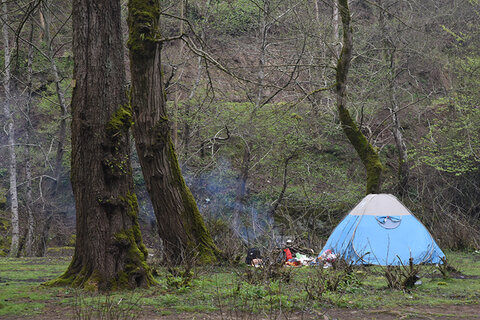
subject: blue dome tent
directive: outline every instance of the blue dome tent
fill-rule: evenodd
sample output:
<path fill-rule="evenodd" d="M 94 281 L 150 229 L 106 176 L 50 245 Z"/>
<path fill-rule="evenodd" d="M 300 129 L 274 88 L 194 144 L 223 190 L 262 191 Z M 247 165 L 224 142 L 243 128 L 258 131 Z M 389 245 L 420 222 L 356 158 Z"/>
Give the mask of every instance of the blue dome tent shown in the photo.
<path fill-rule="evenodd" d="M 440 264 L 445 256 L 423 224 L 394 196 L 389 194 L 370 194 L 365 197 L 340 223 L 334 230 L 320 253 L 319 257 L 327 250 L 332 250 L 337 256 L 341 256 L 353 264 L 394 265 L 408 265 L 411 257 L 414 264 Z"/>

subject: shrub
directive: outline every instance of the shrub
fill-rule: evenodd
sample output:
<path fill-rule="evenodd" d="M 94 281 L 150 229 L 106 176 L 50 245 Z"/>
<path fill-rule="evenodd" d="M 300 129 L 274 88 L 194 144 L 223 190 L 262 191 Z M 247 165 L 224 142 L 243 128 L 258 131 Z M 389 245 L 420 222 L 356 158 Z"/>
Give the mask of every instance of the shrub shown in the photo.
<path fill-rule="evenodd" d="M 408 266 L 400 265 L 402 266 L 387 266 L 385 269 L 385 278 L 387 279 L 388 287 L 394 289 L 403 290 L 407 290 L 413 288 L 415 284 L 419 279 L 418 274 L 420 270 L 420 265 L 414 265 L 411 257 Z"/>
<path fill-rule="evenodd" d="M 237 36 L 244 33 L 254 30 L 258 24 L 258 17 L 259 9 L 252 1 L 246 0 L 235 0 L 233 1 L 220 1 L 216 6 L 214 15 L 215 19 L 214 24 L 215 29 L 219 32 L 233 36 Z"/>
<path fill-rule="evenodd" d="M 351 264 L 347 263 L 344 259 L 339 259 L 333 263 L 331 268 L 324 268 L 322 264 L 316 267 L 315 268 L 313 273 L 309 275 L 306 282 L 304 282 L 304 287 L 309 299 L 314 300 L 322 300 L 325 293 L 328 292 L 350 292 L 361 288 L 364 272 L 356 272 Z"/>

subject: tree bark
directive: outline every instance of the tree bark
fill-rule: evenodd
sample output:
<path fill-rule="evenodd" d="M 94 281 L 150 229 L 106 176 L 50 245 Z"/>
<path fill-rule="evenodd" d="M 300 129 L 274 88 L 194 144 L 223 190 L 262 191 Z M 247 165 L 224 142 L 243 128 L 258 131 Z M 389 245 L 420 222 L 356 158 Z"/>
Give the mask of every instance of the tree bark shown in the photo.
<path fill-rule="evenodd" d="M 335 86 L 337 102 L 337 108 L 343 131 L 356 151 L 366 169 L 367 179 L 366 194 L 380 193 L 381 181 L 381 176 L 383 168 L 377 152 L 368 140 L 357 126 L 346 107 L 346 86 L 348 73 L 352 56 L 353 44 L 352 29 L 350 25 L 350 13 L 348 5 L 348 0 L 338 0 L 338 3 L 343 29 L 342 49 L 336 67 L 336 86 Z"/>
<path fill-rule="evenodd" d="M 161 67 L 161 49 L 159 23 L 160 8 L 158 0 L 149 1 L 143 0 L 130 0 L 128 17 L 129 35 L 128 45 L 130 58 L 132 90 L 131 95 L 131 102 L 134 118 L 134 135 L 140 162 L 148 191 L 151 198 L 158 224 L 159 234 L 163 241 L 166 259 L 173 263 L 181 263 L 184 256 L 190 257 L 198 255 L 199 262 L 206 263 L 216 261 L 218 251 L 214 244 L 212 239 L 206 228 L 193 196 L 186 185 L 181 173 L 171 136 L 171 126 L 167 116 L 165 91 Z"/>
<path fill-rule="evenodd" d="M 8 9 L 7 0 L 2 0 L 3 10 L 2 16 L 3 24 L 2 30 L 4 41 L 4 61 L 5 63 L 3 84 L 5 97 L 4 104 L 4 112 L 7 123 L 5 127 L 5 131 L 8 137 L 9 169 L 10 195 L 11 207 L 12 241 L 11 239 L 10 256 L 13 257 L 17 257 L 20 237 L 19 230 L 18 197 L 17 190 L 17 170 L 15 146 L 15 128 L 14 115 L 11 109 L 11 89 L 10 91 L 11 79 L 10 66 L 11 60 L 9 43 L 8 20 Z"/>
<path fill-rule="evenodd" d="M 191 136 L 191 127 L 190 125 L 191 121 L 190 117 L 192 109 L 192 100 L 200 83 L 202 75 L 202 71 L 203 67 L 202 62 L 202 57 L 199 56 L 197 59 L 197 72 L 195 80 L 189 94 L 187 101 L 185 105 L 185 117 L 183 137 L 183 152 L 186 159 L 189 155 L 190 144 Z M 204 39 L 204 34 L 202 30 L 201 38 Z"/>
<path fill-rule="evenodd" d="M 340 42 L 339 35 L 339 21 L 340 17 L 339 11 L 339 7 L 335 0 L 333 1 L 332 20 L 332 36 L 333 42 L 332 47 L 334 50 L 335 58 L 338 59 L 340 51 L 340 45 L 339 40 Z"/>
<path fill-rule="evenodd" d="M 260 106 L 262 102 L 264 94 L 265 69 L 266 57 L 267 39 L 268 31 L 270 24 L 267 22 L 268 16 L 270 13 L 270 0 L 264 0 L 263 9 L 261 15 L 260 29 L 259 48 L 259 55 L 258 60 L 259 64 L 258 75 L 258 83 L 256 103 L 253 115 L 256 111 Z"/>
<path fill-rule="evenodd" d="M 282 201 L 287 188 L 287 183 L 288 183 L 287 179 L 288 167 L 289 162 L 297 155 L 294 154 L 289 156 L 284 160 L 283 179 L 282 188 L 277 199 L 273 202 L 269 211 L 269 213 L 273 218 L 275 215 L 276 211 L 278 207 L 281 203 Z"/>
<path fill-rule="evenodd" d="M 406 193 L 408 189 L 409 170 L 406 145 L 405 145 L 398 115 L 399 108 L 395 98 L 394 88 L 395 84 L 395 78 L 394 49 L 387 53 L 387 58 L 390 63 L 388 85 L 388 106 L 392 119 L 392 131 L 398 155 L 398 179 L 397 188 L 400 196 L 403 197 Z"/>
<path fill-rule="evenodd" d="M 176 150 L 178 150 L 178 101 L 179 101 L 181 97 L 181 93 L 182 92 L 179 91 L 175 92 L 174 105 L 174 121 L 172 125 L 172 140 Z M 179 33 L 182 34 L 184 33 L 185 5 L 185 4 L 184 0 L 180 0 L 179 2 L 180 10 L 179 29 Z M 183 41 L 180 45 L 179 53 L 178 56 L 182 57 L 184 48 L 184 43 Z"/>
<path fill-rule="evenodd" d="M 54 165 L 52 175 L 54 179 L 48 179 L 45 183 L 44 190 L 45 203 L 43 213 L 44 219 L 44 223 L 40 237 L 39 246 L 36 253 L 40 256 L 45 256 L 49 237 L 49 232 L 54 213 L 54 203 L 62 173 L 63 164 L 62 164 L 65 151 L 65 146 L 68 112 L 68 106 L 65 99 L 65 95 L 64 91 L 61 87 L 61 79 L 55 59 L 55 54 L 51 37 L 50 36 L 50 17 L 49 8 L 44 8 L 40 11 L 40 15 L 42 22 L 44 39 L 47 46 L 47 50 L 46 54 L 49 60 L 52 73 L 54 77 L 55 89 L 60 109 L 60 118 L 57 139 L 57 145 Z"/>
<path fill-rule="evenodd" d="M 32 189 L 32 178 L 31 161 L 32 163 L 30 148 L 30 139 L 32 126 L 30 119 L 32 100 L 32 95 L 33 89 L 32 85 L 33 65 L 33 47 L 31 44 L 29 47 L 27 63 L 27 97 L 25 114 L 26 118 L 25 140 L 26 142 L 25 148 L 26 158 L 25 170 L 26 176 L 26 198 L 27 220 L 27 235 L 25 247 L 25 256 L 33 256 L 34 232 L 35 221 L 32 206 L 33 202 Z M 30 43 L 33 43 L 34 26 L 32 21 L 31 26 L 29 39 Z"/>
<path fill-rule="evenodd" d="M 400 196 L 402 197 L 408 192 L 409 170 L 407 152 L 406 145 L 404 141 L 402 132 L 401 130 L 400 121 L 398 117 L 398 113 L 399 109 L 397 103 L 390 110 L 392 117 L 393 126 L 392 127 L 392 131 L 394 138 L 398 155 L 398 191 Z"/>
<path fill-rule="evenodd" d="M 392 118 L 392 131 L 398 155 L 398 180 L 397 187 L 399 195 L 403 197 L 407 191 L 408 187 L 409 173 L 407 150 L 404 140 L 398 115 L 399 109 L 395 93 L 395 83 L 397 70 L 395 62 L 395 56 L 396 50 L 395 46 L 387 32 L 385 21 L 384 12 L 381 0 L 377 0 L 379 11 L 379 25 L 382 36 L 383 34 L 384 55 L 385 61 L 388 65 L 387 92 L 388 97 L 387 106 Z"/>
<path fill-rule="evenodd" d="M 261 106 L 264 99 L 264 92 L 265 72 L 267 41 L 268 31 L 271 24 L 267 21 L 270 13 L 270 0 L 264 0 L 261 12 L 259 31 L 258 48 L 258 59 L 259 67 L 257 77 L 257 92 L 255 101 L 255 105 L 249 116 L 249 121 L 251 124 L 256 115 L 256 113 Z M 253 147 L 253 143 L 244 140 L 245 144 L 241 165 L 240 174 L 237 179 L 235 200 L 233 212 L 232 223 L 235 232 L 240 236 L 240 230 L 242 226 L 240 220 L 242 213 L 244 213 L 244 206 L 250 169 L 251 151 Z M 248 134 L 252 132 L 248 132 L 244 135 L 248 138 Z"/>
<path fill-rule="evenodd" d="M 245 199 L 247 191 L 247 184 L 249 176 L 251 156 L 251 144 L 245 142 L 244 152 L 243 154 L 240 174 L 237 179 L 236 186 L 235 201 L 234 205 L 232 221 L 232 225 L 236 234 L 240 237 L 240 231 L 242 227 L 241 216 L 244 212 L 245 203 Z"/>
<path fill-rule="evenodd" d="M 138 206 L 134 189 L 129 154 L 129 129 L 132 123 L 131 110 L 128 106 L 125 91 L 125 71 L 123 57 L 123 45 L 121 27 L 121 8 L 119 0 L 75 0 L 73 4 L 73 22 L 74 86 L 72 100 L 72 152 L 71 173 L 72 187 L 76 202 L 76 240 L 75 251 L 71 264 L 63 275 L 49 284 L 56 285 L 67 285 L 84 288 L 88 290 L 111 290 L 123 288 L 147 287 L 154 282 L 149 268 L 146 263 L 147 252 L 141 237 L 138 221 Z"/>
<path fill-rule="evenodd" d="M 55 89 L 60 107 L 60 118 L 57 142 L 57 148 L 53 176 L 55 179 L 55 184 L 53 192 L 55 194 L 57 190 L 62 171 L 62 166 L 63 156 L 65 152 L 65 145 L 68 111 L 68 107 L 65 98 L 65 94 L 61 86 L 61 79 L 55 59 L 55 53 L 52 47 L 52 41 L 49 30 L 50 26 L 50 18 L 49 14 L 44 14 L 45 20 L 45 40 L 47 44 L 47 48 L 52 72 L 54 77 Z"/>

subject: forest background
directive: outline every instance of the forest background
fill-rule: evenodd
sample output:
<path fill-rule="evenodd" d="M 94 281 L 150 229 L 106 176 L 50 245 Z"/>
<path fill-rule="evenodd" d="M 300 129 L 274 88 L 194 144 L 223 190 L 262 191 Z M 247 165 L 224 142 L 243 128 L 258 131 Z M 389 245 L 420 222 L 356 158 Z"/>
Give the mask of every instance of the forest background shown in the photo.
<path fill-rule="evenodd" d="M 257 245 L 272 237 L 296 237 L 304 245 L 318 250 L 334 226 L 365 193 L 366 178 L 365 169 L 342 131 L 335 104 L 335 68 L 341 47 L 339 14 L 334 1 L 238 0 L 192 0 L 188 1 L 162 1 L 161 29 L 166 40 L 163 45 L 163 66 L 173 139 L 183 173 L 219 249 L 232 258 L 245 253 L 244 247 Z M 442 248 L 471 249 L 480 247 L 479 129 L 480 117 L 480 33 L 478 1 L 397 1 L 351 1 L 354 48 L 347 93 L 349 110 L 363 133 L 379 154 L 384 168 L 381 192 L 396 194 L 429 229 Z M 9 254 L 12 227 L 11 211 L 18 210 L 20 241 L 19 255 L 46 255 L 48 247 L 71 246 L 75 241 L 75 209 L 70 184 L 70 145 L 69 132 L 73 61 L 71 45 L 71 1 L 9 1 L 3 0 L 1 58 L 3 83 L 0 146 L 0 243 L 2 254 Z M 140 206 L 140 225 L 146 246 L 159 248 L 154 216 L 136 154 L 132 147 L 135 186 Z M 14 145 L 14 159 L 7 148 Z M 126 1 L 122 8 L 127 16 Z"/>

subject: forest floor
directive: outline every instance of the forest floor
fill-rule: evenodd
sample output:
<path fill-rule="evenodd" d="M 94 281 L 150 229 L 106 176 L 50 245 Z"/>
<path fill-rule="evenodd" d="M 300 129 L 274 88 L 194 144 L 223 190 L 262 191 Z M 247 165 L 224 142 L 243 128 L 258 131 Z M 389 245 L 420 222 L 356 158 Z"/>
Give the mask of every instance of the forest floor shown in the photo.
<path fill-rule="evenodd" d="M 480 319 L 480 305 L 475 304 L 471 305 L 440 305 L 427 307 L 425 306 L 399 307 L 391 309 L 371 309 L 367 310 L 336 308 L 332 307 L 321 311 L 306 311 L 282 312 L 278 311 L 267 314 L 255 314 L 231 311 L 227 312 L 189 313 L 177 313 L 173 311 L 167 315 L 161 315 L 155 310 L 144 310 L 132 317 L 120 317 L 117 319 L 162 320 L 173 320 L 177 319 L 194 320 L 213 320 L 248 319 L 254 320 L 273 319 L 286 319 L 290 320 L 317 319 L 327 320 L 340 319 L 350 320 L 377 319 L 381 320 L 400 319 L 443 319 L 448 320 L 465 319 Z M 63 310 L 59 310 L 53 302 L 52 305 L 48 306 L 42 315 L 23 316 L 15 317 L 0 317 L 0 319 L 25 319 L 54 320 L 67 319 L 66 314 L 72 311 L 67 309 Z M 73 316 L 72 319 L 98 319 L 94 317 L 90 318 L 86 317 L 82 318 Z"/>
<path fill-rule="evenodd" d="M 131 292 L 118 292 L 105 295 L 85 292 L 67 288 L 56 288 L 46 287 L 40 284 L 62 274 L 70 261 L 69 257 L 24 258 L 18 259 L 0 258 L 0 319 L 140 319 L 169 319 L 300 319 L 480 319 L 480 253 L 448 252 L 447 256 L 451 269 L 447 270 L 432 266 L 423 266 L 412 271 L 419 275 L 421 283 L 410 289 L 393 289 L 388 287 L 385 275 L 386 269 L 379 267 L 360 268 L 352 270 L 310 268 L 257 269 L 245 266 L 200 268 L 195 269 L 192 277 L 174 276 L 163 267 L 156 267 L 158 286 L 148 289 Z M 401 273 L 409 272 L 408 267 L 397 270 Z"/>

